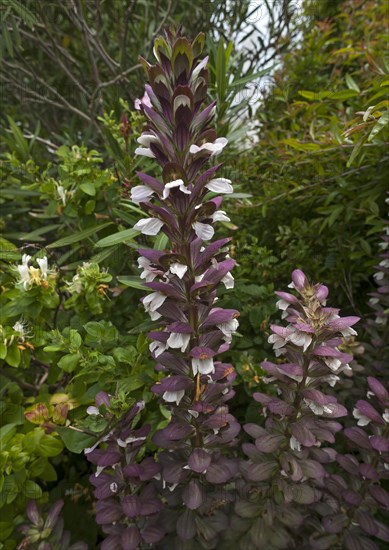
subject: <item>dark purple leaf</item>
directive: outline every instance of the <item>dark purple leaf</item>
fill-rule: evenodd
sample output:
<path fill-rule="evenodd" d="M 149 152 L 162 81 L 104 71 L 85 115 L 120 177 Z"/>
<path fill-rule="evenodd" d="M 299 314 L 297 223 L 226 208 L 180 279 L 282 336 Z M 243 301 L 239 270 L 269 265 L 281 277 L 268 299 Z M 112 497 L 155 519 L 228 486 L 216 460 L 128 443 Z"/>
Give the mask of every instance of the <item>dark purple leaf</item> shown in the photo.
<path fill-rule="evenodd" d="M 200 507 L 203 502 L 204 498 L 204 489 L 197 480 L 191 480 L 185 488 L 183 492 L 182 497 L 184 503 L 189 509 L 194 510 Z"/>
<path fill-rule="evenodd" d="M 121 540 L 122 548 L 128 550 L 134 550 L 139 547 L 141 541 L 141 537 L 138 528 L 132 525 L 126 528 L 123 532 L 121 536 Z"/>
<path fill-rule="evenodd" d="M 208 453 L 203 449 L 199 448 L 195 448 L 192 452 L 188 460 L 188 464 L 191 470 L 200 473 L 204 473 L 207 469 L 211 463 L 212 455 Z"/>
<path fill-rule="evenodd" d="M 192 511 L 187 508 L 181 515 L 178 520 L 176 526 L 177 534 L 181 539 L 186 541 L 194 538 L 197 530 L 194 518 L 194 515 Z"/>

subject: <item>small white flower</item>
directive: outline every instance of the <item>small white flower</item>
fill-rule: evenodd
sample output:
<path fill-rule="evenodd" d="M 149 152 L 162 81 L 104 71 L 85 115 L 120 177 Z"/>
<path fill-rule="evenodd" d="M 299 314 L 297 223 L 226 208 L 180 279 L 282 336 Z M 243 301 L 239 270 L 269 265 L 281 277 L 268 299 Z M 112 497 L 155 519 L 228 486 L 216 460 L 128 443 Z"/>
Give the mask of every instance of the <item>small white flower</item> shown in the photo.
<path fill-rule="evenodd" d="M 26 254 L 23 254 L 22 259 L 22 264 L 17 266 L 17 269 L 19 273 L 20 279 L 20 284 L 22 284 L 24 289 L 27 289 L 27 287 L 30 281 L 30 277 L 29 268 L 28 264 L 32 257 Z"/>
<path fill-rule="evenodd" d="M 290 303 L 283 299 L 281 299 L 276 302 L 276 307 L 281 310 L 284 311 L 290 306 Z"/>
<path fill-rule="evenodd" d="M 143 305 L 146 311 L 150 313 L 152 312 L 156 312 L 157 309 L 163 304 L 167 297 L 167 296 L 158 292 L 153 292 L 149 294 L 143 299 Z"/>
<path fill-rule="evenodd" d="M 192 358 L 192 365 L 193 375 L 196 375 L 197 373 L 204 374 L 210 374 L 215 372 L 214 363 L 213 364 L 213 359 L 212 357 L 210 358 L 202 359 L 196 358 Z"/>
<path fill-rule="evenodd" d="M 170 273 L 177 275 L 181 280 L 189 268 L 187 265 L 180 264 L 179 262 L 175 262 L 171 264 L 169 269 Z"/>
<path fill-rule="evenodd" d="M 162 397 L 166 402 L 174 402 L 178 405 L 185 394 L 185 390 L 181 390 L 173 392 L 167 391 L 165 391 Z"/>
<path fill-rule="evenodd" d="M 141 279 L 145 279 L 146 282 L 152 282 L 155 278 L 157 275 L 159 270 L 156 268 L 151 267 L 151 262 L 146 258 L 142 256 L 140 256 L 137 261 L 138 263 L 139 268 L 145 270 L 141 273 L 140 277 Z"/>
<path fill-rule="evenodd" d="M 290 446 L 291 450 L 300 451 L 301 451 L 301 445 L 299 441 L 292 435 L 290 439 Z"/>
<path fill-rule="evenodd" d="M 156 143 L 159 141 L 157 137 L 157 136 L 150 134 L 142 134 L 141 136 L 137 138 L 137 142 L 141 145 L 145 147 L 149 147 L 151 143 Z"/>
<path fill-rule="evenodd" d="M 221 153 L 225 146 L 227 145 L 228 141 L 226 138 L 222 137 L 217 139 L 212 143 L 208 142 L 201 145 L 200 147 L 194 144 L 191 145 L 190 150 L 189 148 L 190 153 L 195 154 L 199 152 L 204 150 L 211 153 L 211 157 L 216 156 Z"/>
<path fill-rule="evenodd" d="M 389 423 L 389 409 L 387 408 L 386 407 L 384 414 L 382 415 L 383 419 L 386 423 Z"/>
<path fill-rule="evenodd" d="M 166 199 L 170 194 L 170 189 L 177 187 L 178 187 L 180 191 L 186 194 L 191 194 L 191 192 L 185 185 L 183 180 L 182 179 L 178 179 L 173 181 L 166 184 L 163 193 L 163 197 L 161 198 Z"/>
<path fill-rule="evenodd" d="M 180 348 L 183 353 L 186 349 L 189 343 L 190 339 L 190 334 L 176 333 L 172 332 L 169 337 L 167 341 L 167 345 L 171 348 L 176 349 Z"/>
<path fill-rule="evenodd" d="M 201 240 L 206 241 L 212 239 L 212 238 L 214 234 L 214 230 L 212 226 L 208 224 L 206 224 L 199 222 L 193 222 L 192 226 L 198 238 L 203 239 Z"/>
<path fill-rule="evenodd" d="M 139 147 L 140 148 L 136 148 L 135 153 L 136 155 L 145 156 L 151 158 L 155 158 L 155 156 L 153 152 L 149 148 L 145 148 Z"/>
<path fill-rule="evenodd" d="M 358 420 L 357 425 L 361 426 L 365 426 L 369 424 L 371 421 L 371 419 L 367 417 L 360 412 L 358 408 L 355 407 L 353 410 L 353 414 L 354 418 Z"/>
<path fill-rule="evenodd" d="M 12 328 L 16 332 L 19 339 L 22 343 L 25 342 L 26 339 L 31 332 L 28 329 L 28 323 L 22 319 L 21 319 L 14 324 Z"/>
<path fill-rule="evenodd" d="M 144 201 L 150 197 L 154 192 L 152 189 L 145 185 L 139 185 L 131 189 L 131 201 L 137 204 Z"/>
<path fill-rule="evenodd" d="M 222 331 L 222 332 L 225 337 L 225 341 L 229 344 L 232 340 L 232 336 L 236 331 L 239 325 L 239 323 L 237 319 L 232 319 L 229 321 L 227 321 L 216 326 Z"/>
<path fill-rule="evenodd" d="M 229 217 L 227 216 L 225 211 L 221 210 L 218 210 L 214 212 L 211 217 L 213 221 L 213 222 L 222 221 L 229 222 L 231 221 Z"/>
<path fill-rule="evenodd" d="M 149 346 L 149 348 L 150 352 L 154 352 L 156 358 L 160 355 L 165 351 L 167 347 L 164 343 L 156 341 L 153 341 Z"/>
<path fill-rule="evenodd" d="M 66 206 L 66 193 L 63 186 L 58 184 L 59 183 L 55 182 L 57 190 L 58 195 L 61 200 L 63 204 L 63 206 Z"/>
<path fill-rule="evenodd" d="M 217 193 L 221 193 L 228 194 L 233 192 L 233 188 L 231 184 L 231 180 L 225 178 L 219 177 L 221 178 L 216 178 L 209 181 L 205 186 L 207 189 L 213 192 Z"/>
<path fill-rule="evenodd" d="M 47 280 L 48 272 L 48 263 L 47 258 L 45 255 L 43 258 L 39 258 L 36 260 L 40 268 L 41 274 L 41 278 L 45 280 Z"/>
<path fill-rule="evenodd" d="M 157 235 L 164 224 L 164 222 L 156 218 L 145 218 L 140 220 L 134 225 L 134 229 L 139 230 L 142 234 L 154 236 Z"/>

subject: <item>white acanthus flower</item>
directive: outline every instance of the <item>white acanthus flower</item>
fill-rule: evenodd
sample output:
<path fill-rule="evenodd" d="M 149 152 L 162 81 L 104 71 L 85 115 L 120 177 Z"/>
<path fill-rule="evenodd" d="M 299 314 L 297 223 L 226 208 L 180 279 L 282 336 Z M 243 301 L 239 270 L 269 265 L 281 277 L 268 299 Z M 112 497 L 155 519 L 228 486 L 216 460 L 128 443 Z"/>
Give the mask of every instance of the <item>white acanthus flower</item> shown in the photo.
<path fill-rule="evenodd" d="M 140 231 L 142 234 L 154 236 L 157 235 L 164 224 L 164 222 L 156 218 L 142 218 L 134 225 L 134 229 Z"/>
<path fill-rule="evenodd" d="M 226 289 L 230 289 L 234 288 L 234 277 L 228 272 L 221 280 L 221 281 L 225 286 Z"/>
<path fill-rule="evenodd" d="M 225 211 L 221 210 L 218 210 L 214 212 L 211 217 L 214 223 L 215 222 L 220 221 L 229 222 L 231 221 L 229 217 L 227 216 Z"/>
<path fill-rule="evenodd" d="M 371 419 L 361 413 L 358 408 L 354 407 L 352 415 L 353 413 L 354 418 L 358 420 L 357 425 L 360 426 L 364 426 L 368 425 L 371 421 Z"/>
<path fill-rule="evenodd" d="M 209 181 L 205 186 L 207 189 L 213 192 L 218 193 L 228 194 L 233 192 L 233 188 L 231 184 L 231 180 L 225 178 L 219 177 L 221 178 L 216 178 Z"/>
<path fill-rule="evenodd" d="M 190 334 L 178 333 L 172 332 L 169 337 L 167 341 L 167 346 L 174 349 L 181 349 L 182 352 L 185 352 L 190 340 Z"/>
<path fill-rule="evenodd" d="M 212 356 L 208 358 L 203 359 L 197 358 L 192 358 L 192 367 L 193 375 L 196 375 L 197 373 L 204 374 L 210 374 L 215 372 L 215 369 Z"/>
<path fill-rule="evenodd" d="M 178 262 L 175 262 L 170 265 L 169 270 L 171 274 L 175 274 L 176 275 L 181 279 L 183 278 L 189 267 Z"/>
<path fill-rule="evenodd" d="M 149 349 L 152 354 L 154 352 L 156 358 L 164 352 L 167 348 L 166 344 L 163 343 L 158 341 L 154 341 L 149 345 Z"/>
<path fill-rule="evenodd" d="M 290 439 L 290 446 L 291 450 L 300 451 L 301 451 L 301 446 L 300 442 L 296 439 L 296 437 L 292 435 Z"/>
<path fill-rule="evenodd" d="M 143 300 L 143 305 L 145 309 L 150 315 L 151 319 L 154 320 L 158 319 L 161 315 L 156 311 L 164 302 L 168 296 L 162 294 L 158 292 L 152 292 L 146 296 Z"/>
<path fill-rule="evenodd" d="M 222 331 L 222 332 L 225 338 L 224 338 L 227 343 L 231 343 L 232 337 L 232 335 L 236 332 L 239 325 L 239 324 L 238 320 L 234 318 L 229 321 L 227 321 L 216 326 Z"/>
<path fill-rule="evenodd" d="M 192 144 L 189 150 L 191 154 L 197 154 L 198 152 L 205 151 L 211 153 L 211 157 L 216 156 L 221 153 L 225 146 L 227 145 L 228 141 L 226 138 L 222 137 L 216 139 L 213 143 L 209 142 L 202 144 L 200 147 L 194 144 Z"/>
<path fill-rule="evenodd" d="M 178 405 L 185 394 L 185 390 L 180 390 L 176 391 L 165 391 L 162 397 L 166 402 L 174 402 Z"/>
<path fill-rule="evenodd" d="M 151 188 L 145 185 L 138 185 L 140 186 L 136 186 L 131 189 L 131 201 L 136 204 L 138 204 L 148 199 L 154 192 Z"/>
<path fill-rule="evenodd" d="M 212 239 L 212 238 L 214 234 L 214 229 L 211 225 L 202 223 L 200 222 L 193 222 L 192 227 L 196 233 L 197 237 L 205 241 Z"/>
<path fill-rule="evenodd" d="M 164 199 L 168 198 L 170 194 L 170 190 L 176 187 L 178 187 L 181 192 L 185 194 L 191 194 L 191 192 L 185 185 L 183 180 L 182 179 L 178 179 L 165 184 L 165 185 L 162 198 Z"/>

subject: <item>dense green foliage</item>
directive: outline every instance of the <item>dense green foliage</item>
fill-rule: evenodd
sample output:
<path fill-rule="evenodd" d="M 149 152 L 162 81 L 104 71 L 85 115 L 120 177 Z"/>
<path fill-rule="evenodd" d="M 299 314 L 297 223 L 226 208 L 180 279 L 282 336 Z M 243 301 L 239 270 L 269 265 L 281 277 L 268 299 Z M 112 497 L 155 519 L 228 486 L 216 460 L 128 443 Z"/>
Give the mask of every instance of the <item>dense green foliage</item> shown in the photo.
<path fill-rule="evenodd" d="M 368 318 L 367 295 L 374 287 L 373 273 L 386 214 L 384 201 L 388 187 L 389 63 L 383 56 L 387 37 L 387 7 L 384 1 L 307 2 L 305 16 L 295 17 L 285 1 L 260 59 L 260 40 L 252 52 L 238 44 L 239 31 L 248 15 L 249 2 L 213 3 L 212 10 L 194 2 L 127 2 L 102 2 L 97 18 L 88 2 L 76 2 L 80 11 L 36 0 L 22 4 L 14 0 L 3 7 L 1 80 L 4 88 L 1 160 L 0 321 L 0 549 L 13 550 L 22 538 L 16 527 L 23 523 L 26 503 L 31 497 L 45 503 L 65 495 L 65 523 L 74 540 L 84 540 L 94 549 L 99 537 L 93 518 L 92 493 L 87 481 L 89 467 L 81 453 L 103 426 L 85 412 L 100 389 L 113 395 L 113 407 L 118 416 L 140 397 L 149 405 L 146 420 L 155 428 L 166 425 L 169 414 L 154 401 L 149 390 L 156 377 L 144 334 L 151 326 L 138 302 L 144 288 L 139 279 L 134 253 L 141 243 L 163 250 L 167 242 L 162 235 L 151 242 L 132 228 L 143 213 L 127 198 L 139 164 L 133 153 L 145 120 L 132 106 L 144 86 L 138 55 L 150 55 L 152 41 L 162 25 L 179 22 L 194 36 L 201 28 L 216 40 L 210 55 L 211 95 L 219 101 L 217 128 L 231 139 L 231 151 L 222 172 L 234 182 L 235 192 L 224 203 L 233 222 L 220 225 L 233 236 L 230 254 L 238 261 L 234 296 L 222 298 L 221 305 L 241 310 L 240 332 L 230 353 L 238 373 L 235 413 L 239 420 L 249 420 L 255 409 L 247 408 L 247 395 L 261 384 L 259 362 L 268 355 L 268 323 L 274 311 L 274 290 L 287 284 L 293 267 L 302 268 L 314 280 L 324 280 L 344 312 Z M 277 58 L 270 87 L 251 98 L 245 87 Z M 85 515 L 82 524 L 70 520 L 80 511 Z M 16 267 L 25 264 L 25 279 Z"/>

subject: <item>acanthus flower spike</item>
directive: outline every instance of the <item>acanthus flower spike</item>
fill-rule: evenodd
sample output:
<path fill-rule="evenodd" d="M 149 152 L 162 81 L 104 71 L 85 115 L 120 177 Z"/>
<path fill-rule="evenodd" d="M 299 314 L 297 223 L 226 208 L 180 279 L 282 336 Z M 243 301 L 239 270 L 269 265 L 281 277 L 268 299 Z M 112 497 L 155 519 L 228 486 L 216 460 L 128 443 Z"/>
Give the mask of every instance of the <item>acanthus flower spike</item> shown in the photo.
<path fill-rule="evenodd" d="M 237 465 L 228 464 L 221 476 L 222 463 L 217 446 L 233 443 L 240 426 L 229 412 L 225 402 L 232 397 L 233 367 L 220 362 L 217 355 L 228 349 L 231 340 L 238 327 L 238 312 L 214 307 L 218 286 L 233 288 L 234 280 L 230 272 L 236 262 L 229 259 L 225 248 L 229 238 L 209 243 L 214 237 L 216 223 L 231 221 L 221 208 L 222 196 L 208 198 L 209 193 L 224 194 L 233 192 L 231 181 L 215 175 L 220 165 L 205 168 L 206 163 L 221 153 L 228 142 L 225 137 L 218 137 L 212 125 L 216 110 L 215 102 L 205 106 L 208 76 L 207 59 L 200 59 L 204 39 L 201 33 L 192 43 L 178 34 L 167 31 L 166 36 L 156 39 L 154 52 L 158 62 L 153 66 L 142 60 L 149 81 L 144 98 L 137 103 L 148 121 L 144 132 L 138 141 L 141 146 L 137 153 L 153 157 L 162 170 L 162 181 L 143 174 L 139 175 L 142 185 L 133 188 L 132 198 L 149 217 L 139 221 L 134 227 L 147 235 L 155 235 L 162 230 L 170 240 L 170 249 L 163 252 L 140 250 L 139 266 L 144 270 L 141 276 L 153 292 L 143 299 L 143 305 L 153 321 L 157 319 L 160 329 L 149 333 L 151 353 L 158 362 L 158 368 L 164 377 L 151 389 L 172 412 L 171 424 L 154 434 L 153 440 L 156 445 L 171 450 L 160 452 L 162 490 L 170 483 L 176 484 L 179 480 L 188 479 L 181 488 L 184 503 L 193 511 L 201 500 L 185 496 L 190 486 L 196 492 L 203 475 L 213 484 L 225 483 L 236 475 Z M 188 448 L 205 454 L 210 467 L 175 477 L 170 475 L 170 461 L 173 457 L 177 464 L 188 464 Z M 212 500 L 209 495 L 202 503 L 204 514 Z"/>

